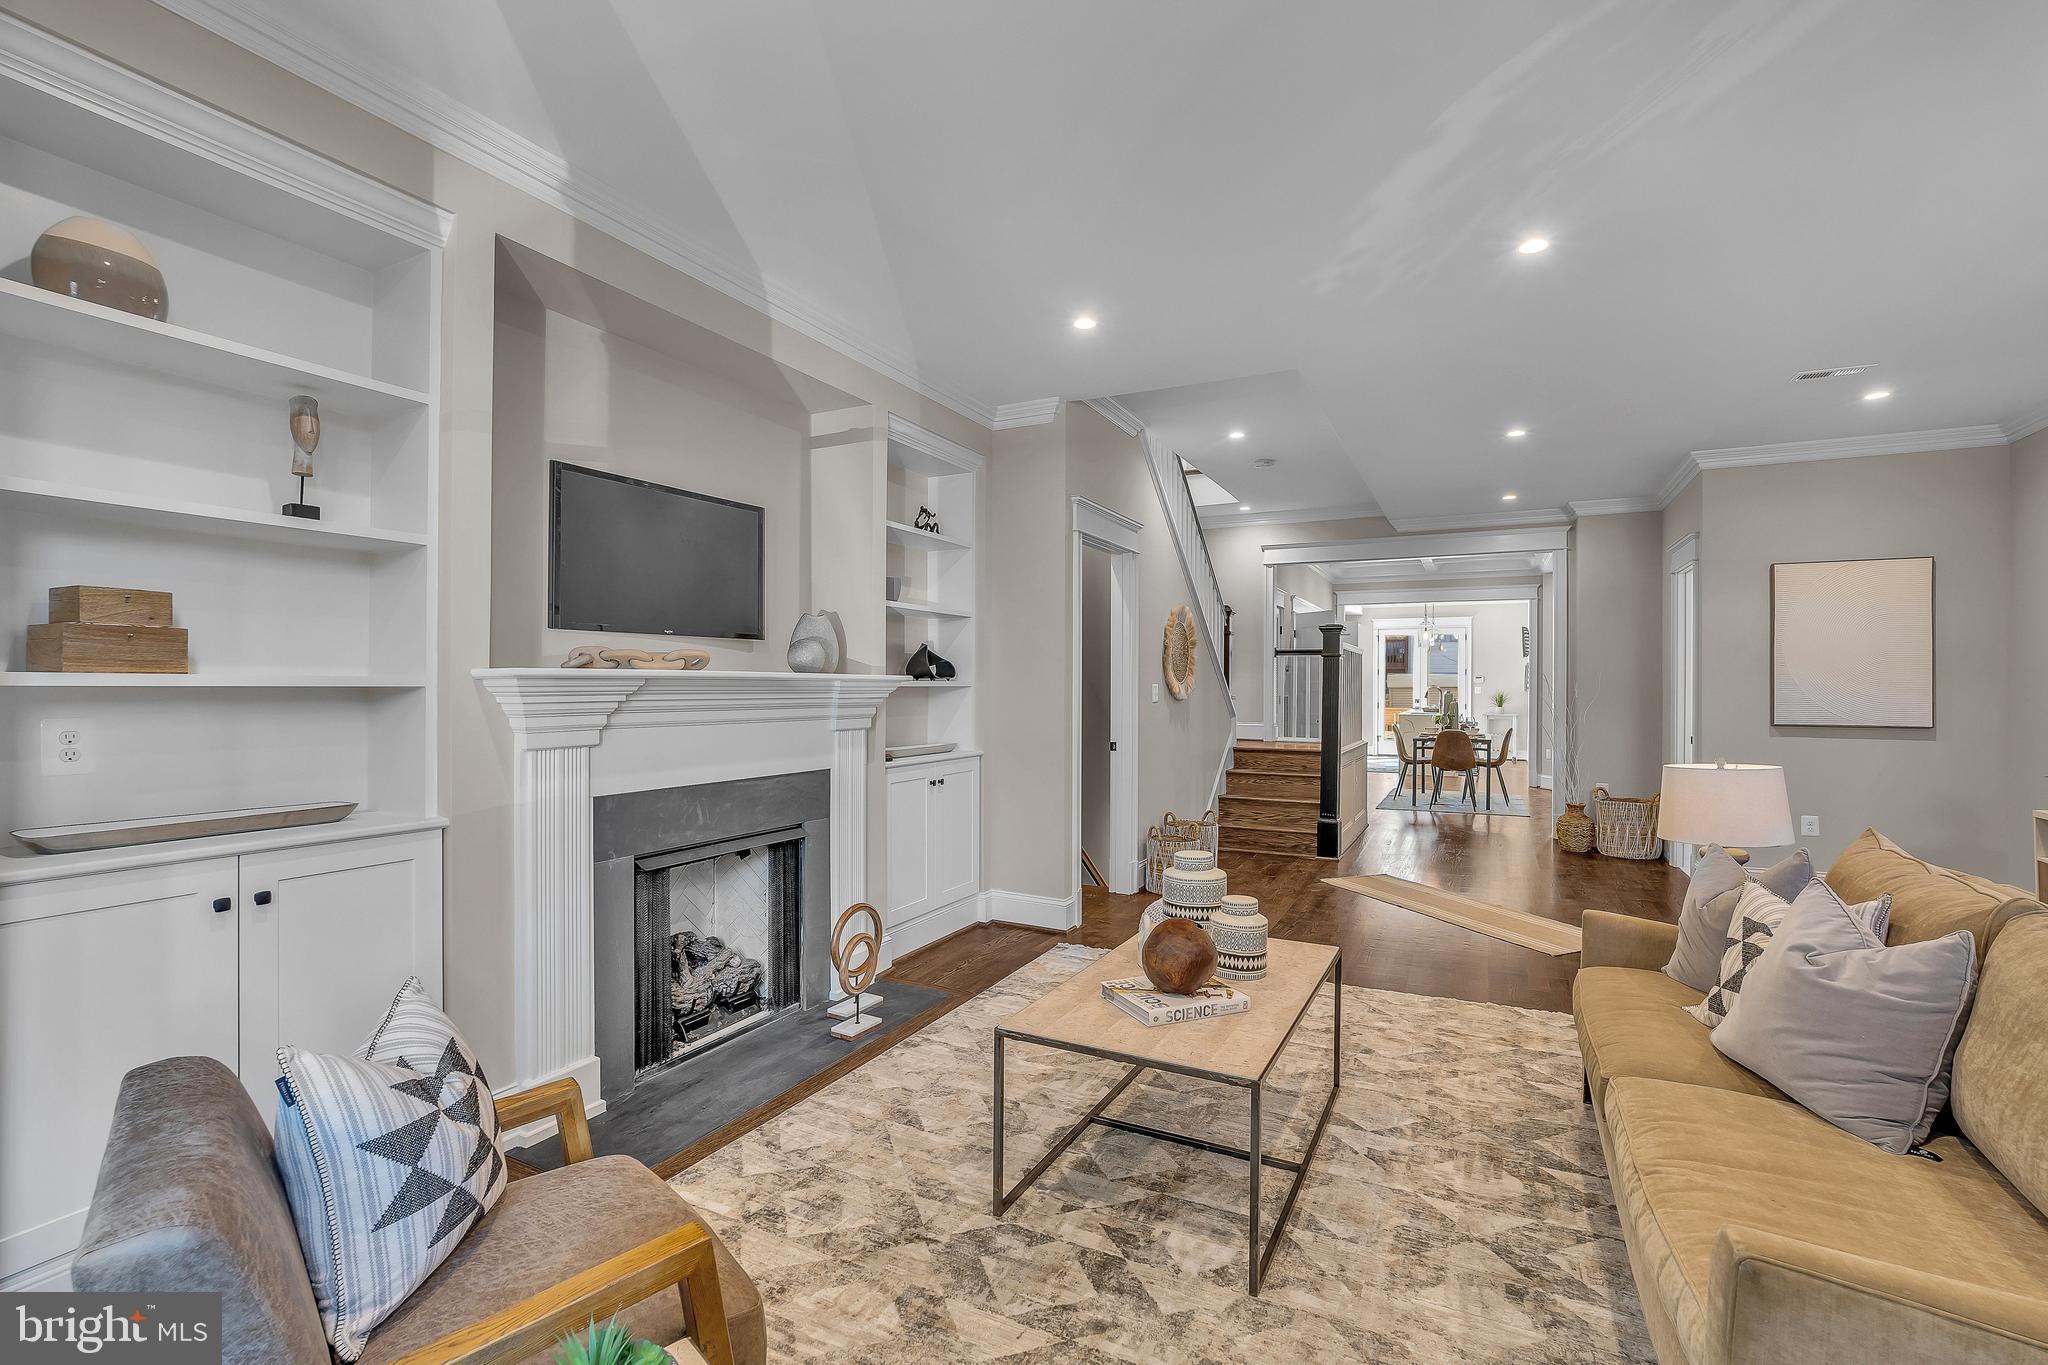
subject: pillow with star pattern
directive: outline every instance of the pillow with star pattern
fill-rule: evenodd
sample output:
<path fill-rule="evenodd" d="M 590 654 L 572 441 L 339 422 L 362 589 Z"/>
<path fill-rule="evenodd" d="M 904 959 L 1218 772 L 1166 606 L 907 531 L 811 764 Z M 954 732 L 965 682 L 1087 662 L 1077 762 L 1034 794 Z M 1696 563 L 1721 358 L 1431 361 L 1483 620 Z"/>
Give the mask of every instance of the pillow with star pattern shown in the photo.
<path fill-rule="evenodd" d="M 329 1343 L 343 1362 L 359 1358 L 373 1330 L 424 1282 L 504 1190 L 506 1170 L 491 1089 L 470 1048 L 414 977 L 405 982 L 371 1038 L 351 1056 L 326 1055 L 286 1046 L 278 1050 L 280 1100 L 274 1137 L 277 1161 Z"/>

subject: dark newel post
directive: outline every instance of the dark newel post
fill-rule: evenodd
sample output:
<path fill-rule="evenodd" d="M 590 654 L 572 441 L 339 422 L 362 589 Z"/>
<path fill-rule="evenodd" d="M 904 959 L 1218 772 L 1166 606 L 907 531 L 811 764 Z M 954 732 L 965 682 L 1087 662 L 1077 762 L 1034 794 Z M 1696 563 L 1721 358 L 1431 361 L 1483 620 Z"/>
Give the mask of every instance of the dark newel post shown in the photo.
<path fill-rule="evenodd" d="M 1320 806 L 1316 829 L 1316 852 L 1318 857 L 1336 858 L 1340 851 L 1339 786 L 1343 739 L 1341 719 L 1342 695 L 1341 673 L 1343 624 L 1333 623 L 1320 625 L 1321 640 L 1322 696 L 1320 744 Z"/>

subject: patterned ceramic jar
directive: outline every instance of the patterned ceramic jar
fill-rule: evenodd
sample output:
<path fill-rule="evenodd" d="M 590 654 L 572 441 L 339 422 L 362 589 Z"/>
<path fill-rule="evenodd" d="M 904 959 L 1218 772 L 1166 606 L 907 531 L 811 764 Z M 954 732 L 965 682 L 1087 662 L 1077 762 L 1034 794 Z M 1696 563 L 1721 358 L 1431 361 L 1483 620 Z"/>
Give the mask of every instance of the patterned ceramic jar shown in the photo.
<path fill-rule="evenodd" d="M 1178 917 L 1206 921 L 1215 907 L 1221 903 L 1227 890 L 1227 875 L 1223 870 L 1187 871 L 1170 867 L 1163 875 L 1164 900 Z"/>
<path fill-rule="evenodd" d="M 1216 867 L 1216 856 L 1214 852 L 1200 849 L 1187 849 L 1174 852 L 1172 866 L 1176 870 L 1187 872 L 1210 871 Z"/>
<path fill-rule="evenodd" d="M 1217 976 L 1225 980 L 1252 981 L 1262 979 L 1267 973 L 1268 920 L 1260 912 L 1257 898 L 1246 895 L 1226 895 L 1207 925 L 1218 954 Z"/>
<path fill-rule="evenodd" d="M 1146 939 L 1153 928 L 1169 916 L 1164 901 L 1155 901 L 1141 913 L 1137 936 L 1138 946 L 1141 952 Z"/>

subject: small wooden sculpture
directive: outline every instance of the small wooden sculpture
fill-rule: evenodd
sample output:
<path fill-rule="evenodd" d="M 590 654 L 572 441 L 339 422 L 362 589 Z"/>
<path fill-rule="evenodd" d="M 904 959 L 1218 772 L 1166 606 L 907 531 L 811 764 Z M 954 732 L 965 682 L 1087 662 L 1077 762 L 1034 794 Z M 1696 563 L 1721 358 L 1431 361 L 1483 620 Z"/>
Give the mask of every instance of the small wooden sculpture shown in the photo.
<path fill-rule="evenodd" d="M 857 903 L 843 912 L 833 928 L 829 956 L 847 998 L 831 1006 L 826 1012 L 837 1021 L 830 1029 L 833 1036 L 851 1040 L 883 1021 L 865 1011 L 881 1003 L 882 996 L 868 992 L 879 967 L 879 943 L 884 928 L 878 911 L 868 903 Z"/>
<path fill-rule="evenodd" d="M 661 653 L 645 650 L 617 648 L 587 643 L 573 648 L 562 664 L 563 668 L 678 670 L 694 671 L 709 668 L 710 655 L 702 650 L 679 649 Z"/>

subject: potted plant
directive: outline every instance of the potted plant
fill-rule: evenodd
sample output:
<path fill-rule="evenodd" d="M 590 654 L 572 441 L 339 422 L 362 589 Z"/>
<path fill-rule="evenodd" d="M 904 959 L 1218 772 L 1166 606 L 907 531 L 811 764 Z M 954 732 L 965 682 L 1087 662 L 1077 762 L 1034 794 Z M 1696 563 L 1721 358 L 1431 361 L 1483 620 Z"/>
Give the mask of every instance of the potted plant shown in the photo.
<path fill-rule="evenodd" d="M 1496 749 L 1508 742 L 1509 732 L 1514 728 L 1516 717 L 1507 710 L 1507 693 L 1497 688 L 1491 695 L 1493 709 L 1484 716 L 1485 731 Z"/>
<path fill-rule="evenodd" d="M 554 1365 L 673 1365 L 673 1359 L 662 1346 L 636 1337 L 620 1323 L 616 1313 L 601 1327 L 592 1320 L 586 1334 L 570 1333 L 557 1347 L 553 1355 Z"/>

